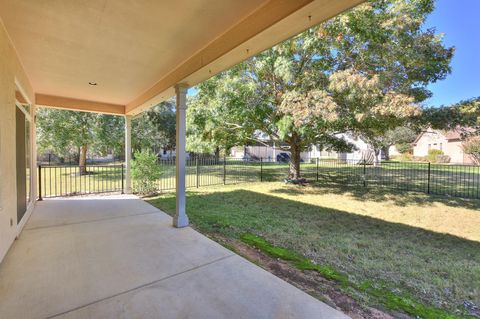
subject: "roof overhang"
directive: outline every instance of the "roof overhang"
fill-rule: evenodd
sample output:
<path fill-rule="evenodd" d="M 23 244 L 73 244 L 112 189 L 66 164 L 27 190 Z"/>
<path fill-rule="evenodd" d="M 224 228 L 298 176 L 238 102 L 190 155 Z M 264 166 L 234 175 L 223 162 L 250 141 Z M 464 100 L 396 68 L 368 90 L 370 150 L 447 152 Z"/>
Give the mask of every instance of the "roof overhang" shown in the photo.
<path fill-rule="evenodd" d="M 81 111 L 92 112 L 108 114 L 115 115 L 125 115 L 125 106 L 123 105 L 113 104 L 101 102 L 90 101 L 78 99 L 56 96 L 47 95 L 41 94 L 36 94 L 36 105 L 44 107 L 59 108 L 63 109 Z"/>
<path fill-rule="evenodd" d="M 174 95 L 174 87 L 178 82 L 193 86 L 226 69 L 262 51 L 358 4 L 364 0 L 178 0 L 174 2 L 149 0 L 131 2 L 115 0 L 60 1 L 12 0 L 0 0 L 0 16 L 21 61 L 35 93 L 37 105 L 114 114 L 127 114 L 134 115 Z"/>

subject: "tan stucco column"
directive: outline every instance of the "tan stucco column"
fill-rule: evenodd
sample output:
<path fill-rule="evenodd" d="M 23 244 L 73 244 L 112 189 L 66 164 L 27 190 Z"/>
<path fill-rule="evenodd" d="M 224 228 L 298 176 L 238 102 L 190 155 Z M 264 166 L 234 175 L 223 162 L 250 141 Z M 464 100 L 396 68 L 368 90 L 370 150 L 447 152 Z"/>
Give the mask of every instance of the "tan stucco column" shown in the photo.
<path fill-rule="evenodd" d="M 130 115 L 125 115 L 125 183 L 124 192 L 129 195 L 132 191 L 131 182 L 131 153 L 132 155 L 131 146 L 131 124 L 132 116 Z"/>
<path fill-rule="evenodd" d="M 186 102 L 187 86 L 183 84 L 178 84 L 175 86 L 176 96 L 176 212 L 172 222 L 175 227 L 184 227 L 188 226 L 189 222 L 186 212 L 186 200 L 185 189 L 186 185 L 185 181 L 186 151 L 186 111 L 187 107 Z"/>

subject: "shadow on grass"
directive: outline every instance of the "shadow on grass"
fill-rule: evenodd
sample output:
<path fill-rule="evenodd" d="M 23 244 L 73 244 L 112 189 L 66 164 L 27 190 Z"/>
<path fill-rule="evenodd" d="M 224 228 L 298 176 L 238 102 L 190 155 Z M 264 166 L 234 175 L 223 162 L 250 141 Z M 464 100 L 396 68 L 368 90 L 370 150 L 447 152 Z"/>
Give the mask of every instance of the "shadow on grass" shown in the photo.
<path fill-rule="evenodd" d="M 392 201 L 395 205 L 400 206 L 416 205 L 417 206 L 429 206 L 435 203 L 441 203 L 448 206 L 455 207 L 462 207 L 470 209 L 479 210 L 480 215 L 480 200 L 476 199 L 468 199 L 456 197 L 452 197 L 447 195 L 436 195 L 404 190 L 400 190 L 384 187 L 369 187 L 365 188 L 360 186 L 332 184 L 319 182 L 312 182 L 309 187 L 304 187 L 280 188 L 269 191 L 276 194 L 298 195 L 303 195 L 307 194 L 311 195 L 320 194 L 348 195 L 358 200 L 376 201 L 377 202 Z"/>
<path fill-rule="evenodd" d="M 281 188 L 270 190 L 269 192 L 277 194 L 294 195 L 303 195 L 307 192 L 305 192 L 305 188 L 303 186 L 291 185 L 291 188 Z"/>
<path fill-rule="evenodd" d="M 477 286 L 480 281 L 480 243 L 449 235 L 351 213 L 246 190 L 235 190 L 228 192 L 201 193 L 191 192 L 187 193 L 187 210 L 192 224 L 202 232 L 219 234 L 226 237 L 237 238 L 246 233 L 251 233 L 262 237 L 278 247 L 284 247 L 302 255 L 319 264 L 326 265 L 348 275 L 354 283 L 370 282 L 375 286 L 385 286 L 389 291 L 407 294 L 430 305 L 442 305 L 450 311 L 458 310 L 465 313 L 467 309 L 462 304 L 467 301 L 475 305 L 480 305 L 480 291 Z M 169 194 L 147 201 L 172 215 L 175 210 L 175 194 Z M 368 196 L 381 201 L 383 194 L 359 192 L 352 191 L 353 196 L 363 197 Z M 417 203 L 415 197 L 400 195 L 399 200 L 408 203 Z M 436 198 L 425 198 L 420 203 L 427 206 L 429 202 L 443 200 Z M 375 296 L 360 296 L 361 299 L 379 301 Z M 332 188 L 332 192 L 345 193 L 344 187 L 336 189 Z M 294 194 L 298 191 L 293 188 L 285 191 Z M 312 189 L 324 193 L 328 189 Z"/>

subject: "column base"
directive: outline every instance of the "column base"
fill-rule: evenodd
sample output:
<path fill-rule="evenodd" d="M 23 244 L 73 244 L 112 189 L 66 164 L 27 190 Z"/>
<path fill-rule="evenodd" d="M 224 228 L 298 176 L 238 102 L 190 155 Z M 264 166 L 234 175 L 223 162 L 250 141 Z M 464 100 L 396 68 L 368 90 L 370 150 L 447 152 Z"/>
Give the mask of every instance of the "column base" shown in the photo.
<path fill-rule="evenodd" d="M 177 216 L 176 214 L 173 218 L 173 226 L 177 228 L 181 228 L 189 226 L 189 220 L 187 215 Z"/>

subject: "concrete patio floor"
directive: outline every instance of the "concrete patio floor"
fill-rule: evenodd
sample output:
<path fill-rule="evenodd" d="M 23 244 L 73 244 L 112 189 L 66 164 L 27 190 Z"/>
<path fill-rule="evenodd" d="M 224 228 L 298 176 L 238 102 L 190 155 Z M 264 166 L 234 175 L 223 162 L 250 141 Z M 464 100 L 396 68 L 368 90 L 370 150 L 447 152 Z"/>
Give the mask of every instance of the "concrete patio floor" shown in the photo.
<path fill-rule="evenodd" d="M 198 318 L 325 318 L 332 319 L 348 317 L 235 254 L 190 228 L 176 229 L 171 226 L 171 217 L 134 196 L 126 195 L 114 195 L 55 199 L 39 202 L 25 229 L 0 265 L 0 318 Z"/>

